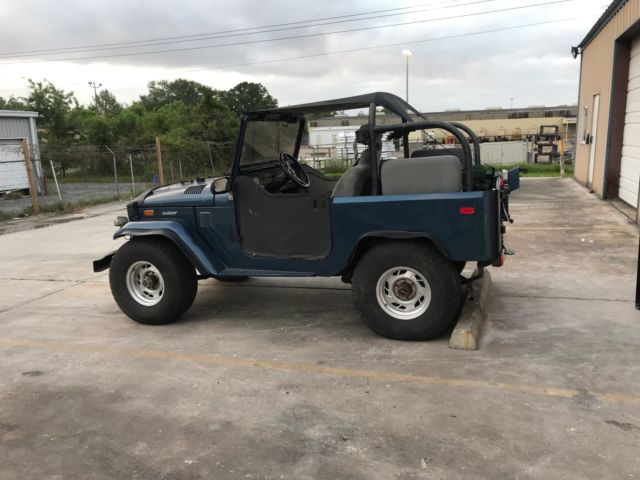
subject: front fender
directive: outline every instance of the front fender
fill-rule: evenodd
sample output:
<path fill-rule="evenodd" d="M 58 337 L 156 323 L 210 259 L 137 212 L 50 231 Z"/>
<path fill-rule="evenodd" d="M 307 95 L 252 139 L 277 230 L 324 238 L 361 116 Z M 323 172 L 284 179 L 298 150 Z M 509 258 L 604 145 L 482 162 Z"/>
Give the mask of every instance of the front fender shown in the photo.
<path fill-rule="evenodd" d="M 116 231 L 113 238 L 117 239 L 125 236 L 134 237 L 157 236 L 164 237 L 176 245 L 191 262 L 198 271 L 203 275 L 208 275 L 215 276 L 225 268 L 215 254 L 201 237 L 197 233 L 178 222 L 174 221 L 156 221 L 151 220 L 139 222 L 137 221 L 130 222 L 125 225 Z"/>

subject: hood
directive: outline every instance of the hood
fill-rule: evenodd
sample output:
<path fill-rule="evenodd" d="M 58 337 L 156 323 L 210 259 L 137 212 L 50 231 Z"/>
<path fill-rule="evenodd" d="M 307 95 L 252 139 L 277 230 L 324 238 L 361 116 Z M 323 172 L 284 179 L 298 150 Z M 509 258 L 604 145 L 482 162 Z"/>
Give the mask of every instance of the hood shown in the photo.
<path fill-rule="evenodd" d="M 177 207 L 200 206 L 211 206 L 214 202 L 214 195 L 212 191 L 212 183 L 217 177 L 204 180 L 183 182 L 157 187 L 144 193 L 134 200 L 137 206 L 166 206 Z"/>

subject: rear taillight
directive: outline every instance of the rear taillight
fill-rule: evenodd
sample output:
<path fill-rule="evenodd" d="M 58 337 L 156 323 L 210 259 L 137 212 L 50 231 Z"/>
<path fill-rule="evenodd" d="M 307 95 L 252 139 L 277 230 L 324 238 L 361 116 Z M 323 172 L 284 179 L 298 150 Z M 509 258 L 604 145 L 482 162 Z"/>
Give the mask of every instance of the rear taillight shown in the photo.
<path fill-rule="evenodd" d="M 459 210 L 459 214 L 464 215 L 474 215 L 475 213 L 475 208 L 473 207 L 460 207 Z"/>

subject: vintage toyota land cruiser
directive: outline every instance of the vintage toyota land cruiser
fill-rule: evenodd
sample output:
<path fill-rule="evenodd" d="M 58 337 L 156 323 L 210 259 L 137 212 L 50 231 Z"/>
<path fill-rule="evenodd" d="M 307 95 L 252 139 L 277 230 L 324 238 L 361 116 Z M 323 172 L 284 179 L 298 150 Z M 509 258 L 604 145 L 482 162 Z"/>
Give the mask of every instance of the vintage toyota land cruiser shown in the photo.
<path fill-rule="evenodd" d="M 110 268 L 110 285 L 115 300 L 124 313 L 140 324 L 165 324 L 174 321 L 189 309 L 196 295 L 198 279 L 214 278 L 223 281 L 262 276 L 277 277 L 337 276 L 352 286 L 355 304 L 365 322 L 378 334 L 394 339 L 421 340 L 437 337 L 452 323 L 460 311 L 465 284 L 482 275 L 485 266 L 502 266 L 505 253 L 503 223 L 510 220 L 507 207 L 508 178 L 481 164 L 478 138 L 463 124 L 429 120 L 400 98 L 384 92 L 243 114 L 234 162 L 228 176 L 160 186 L 144 193 L 127 205 L 127 217 L 118 217 L 115 238 L 125 237 L 129 240 L 116 251 L 94 262 L 95 272 Z M 331 178 L 297 159 L 307 130 L 307 114 L 367 108 L 369 121 L 357 131 L 356 141 L 364 145 L 356 161 L 340 179 Z M 410 149 L 410 132 L 444 130 L 456 143 Z M 404 158 L 381 159 L 381 136 L 402 143 Z M 376 124 L 376 114 L 380 106 L 398 118 L 394 123 Z M 472 278 L 460 275 L 467 261 L 478 263 Z"/>

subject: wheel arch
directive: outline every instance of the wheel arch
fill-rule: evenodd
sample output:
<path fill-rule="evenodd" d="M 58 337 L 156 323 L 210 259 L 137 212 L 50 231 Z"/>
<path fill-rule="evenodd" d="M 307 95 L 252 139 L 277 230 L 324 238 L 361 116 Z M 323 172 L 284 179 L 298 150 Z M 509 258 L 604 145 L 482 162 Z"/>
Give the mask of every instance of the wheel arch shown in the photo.
<path fill-rule="evenodd" d="M 343 282 L 350 283 L 356 266 L 362 256 L 374 246 L 384 242 L 394 241 L 411 240 L 421 241 L 435 248 L 444 257 L 449 259 L 450 255 L 437 239 L 431 234 L 422 232 L 400 231 L 380 231 L 378 232 L 371 232 L 360 237 L 350 256 L 346 267 L 340 273 Z"/>
<path fill-rule="evenodd" d="M 173 244 L 187 259 L 198 271 L 202 275 L 209 276 L 213 276 L 217 275 L 220 268 L 216 266 L 215 262 L 209 248 L 204 242 L 181 225 L 176 223 L 175 225 L 151 225 L 152 222 L 134 222 L 141 224 L 133 225 L 133 221 L 118 230 L 114 235 L 114 239 L 125 237 L 130 237 L 130 239 L 144 239 L 161 238 Z M 172 222 L 157 222 L 167 224 Z"/>

